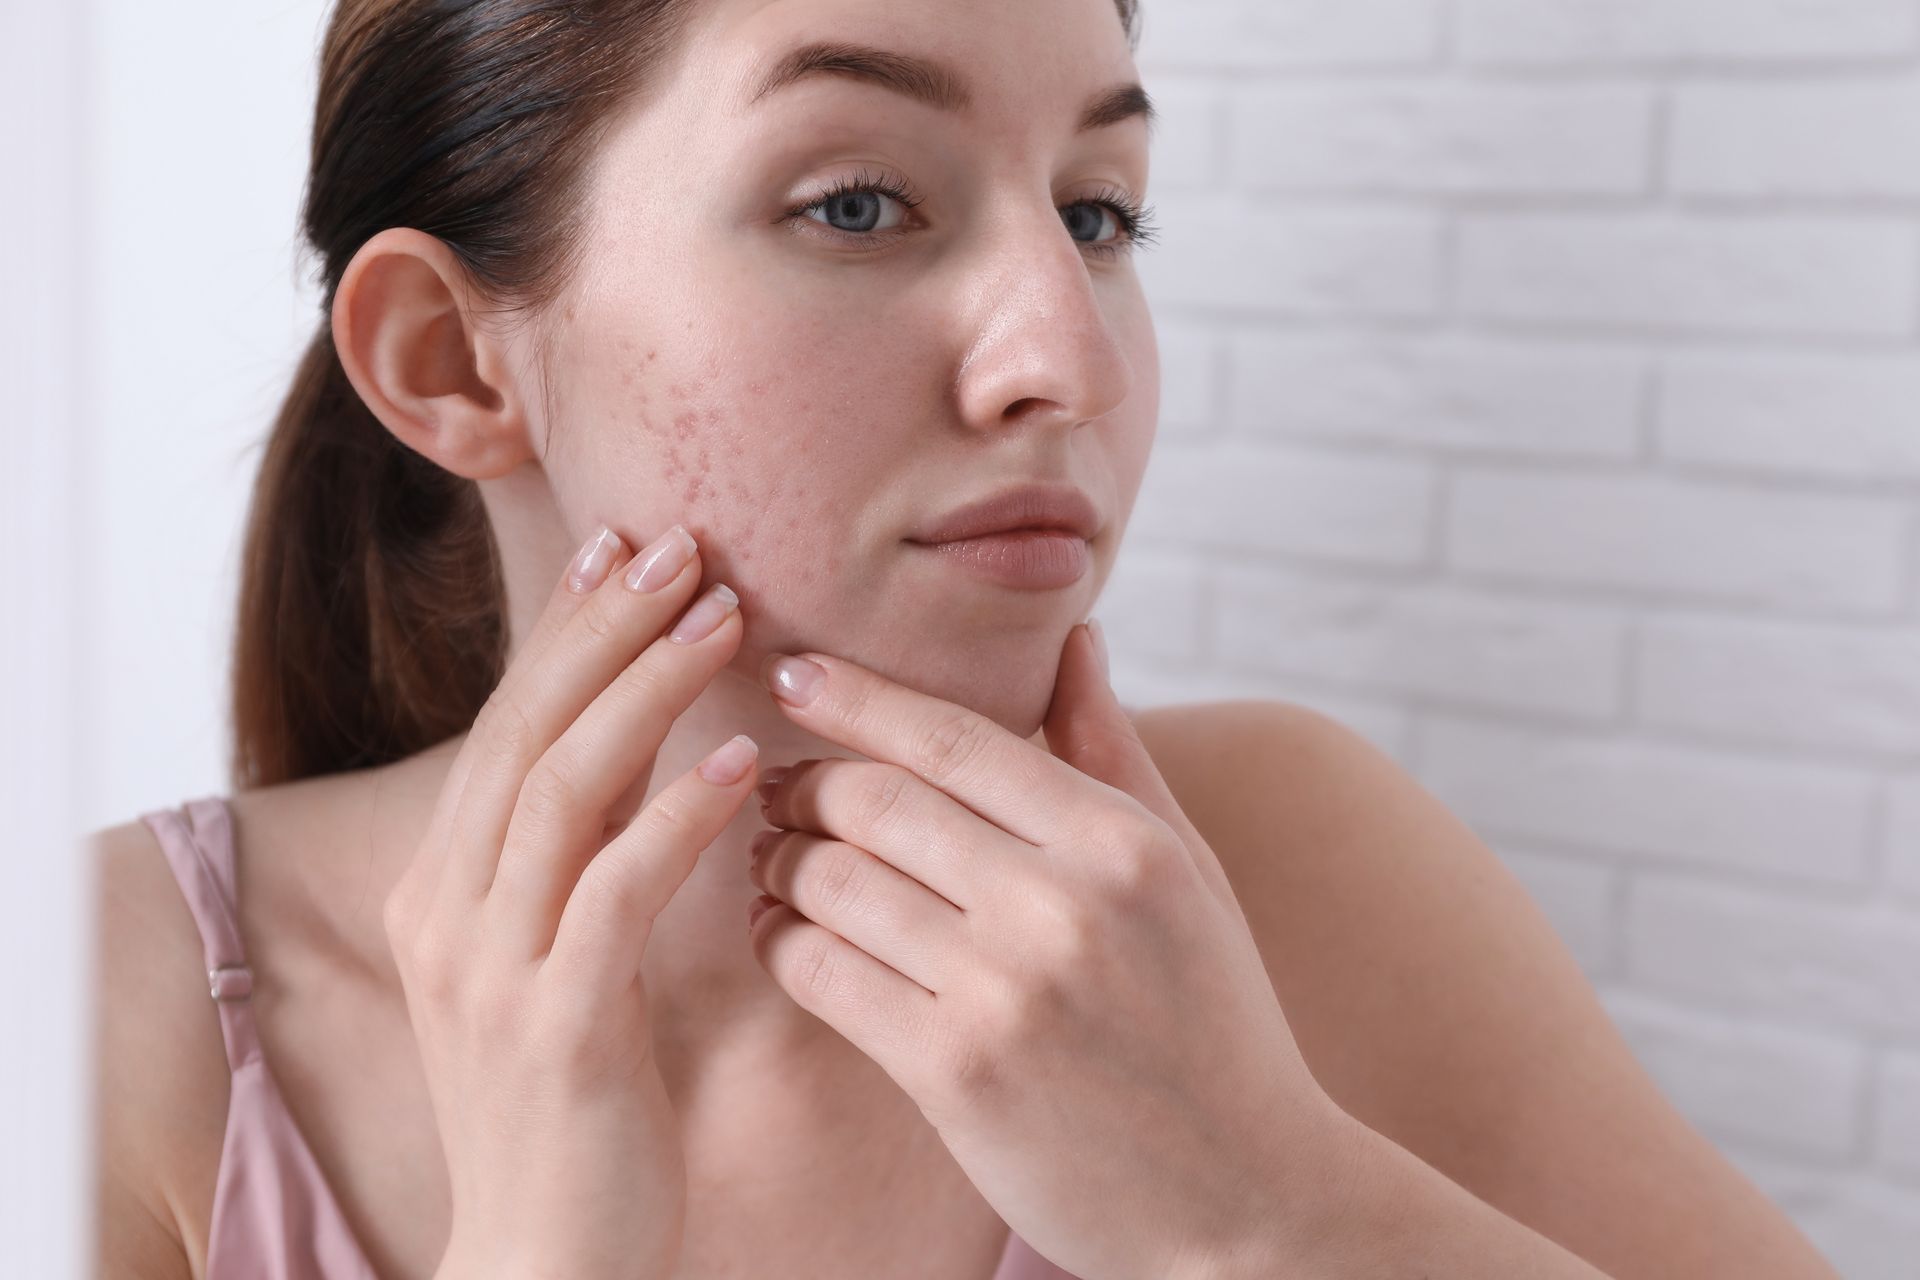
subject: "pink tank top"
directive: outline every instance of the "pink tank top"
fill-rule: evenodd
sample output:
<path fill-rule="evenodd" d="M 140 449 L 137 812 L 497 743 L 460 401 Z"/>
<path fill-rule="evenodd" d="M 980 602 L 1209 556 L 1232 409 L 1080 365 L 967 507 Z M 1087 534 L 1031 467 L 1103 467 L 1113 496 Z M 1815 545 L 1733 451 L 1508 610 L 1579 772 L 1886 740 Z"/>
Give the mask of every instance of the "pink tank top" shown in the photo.
<path fill-rule="evenodd" d="M 202 937 L 212 999 L 216 1002 L 231 1073 L 230 1101 L 215 1191 L 206 1260 L 206 1280 L 378 1280 L 315 1159 L 284 1102 L 265 1061 L 249 1001 L 252 982 L 238 927 L 232 815 L 223 797 L 211 796 L 140 815 L 160 842 Z M 991 1280 L 1076 1280 L 1011 1233 Z"/>

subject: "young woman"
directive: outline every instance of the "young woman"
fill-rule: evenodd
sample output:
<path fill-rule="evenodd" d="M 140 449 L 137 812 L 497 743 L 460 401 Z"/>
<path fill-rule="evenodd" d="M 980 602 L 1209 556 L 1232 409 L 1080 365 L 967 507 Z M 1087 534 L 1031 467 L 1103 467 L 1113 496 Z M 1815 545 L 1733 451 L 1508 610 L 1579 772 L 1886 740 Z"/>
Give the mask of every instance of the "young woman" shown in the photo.
<path fill-rule="evenodd" d="M 1542 918 L 1492 855 L 1408 777 L 1346 730 L 1302 709 L 1250 700 L 1127 714 L 1086 616 L 1112 570 L 1155 434 L 1155 335 L 1130 255 L 1145 241 L 1150 104 L 1133 66 L 1130 0 L 468 0 L 342 0 L 327 31 L 303 229 L 320 257 L 327 313 L 270 438 L 248 526 L 235 662 L 233 788 L 100 833 L 99 1260 L 104 1275 L 149 1277 L 868 1277 L 1591 1276 L 1830 1275 L 1796 1231 L 1658 1096 Z"/>

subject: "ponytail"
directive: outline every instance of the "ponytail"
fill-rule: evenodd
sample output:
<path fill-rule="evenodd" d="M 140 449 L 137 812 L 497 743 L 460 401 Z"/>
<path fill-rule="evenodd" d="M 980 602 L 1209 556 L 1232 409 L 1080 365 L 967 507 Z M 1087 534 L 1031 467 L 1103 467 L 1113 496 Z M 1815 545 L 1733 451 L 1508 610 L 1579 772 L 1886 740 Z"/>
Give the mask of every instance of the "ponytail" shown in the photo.
<path fill-rule="evenodd" d="M 336 354 L 329 325 L 324 322 L 303 357 L 268 438 L 245 526 L 233 657 L 231 786 L 246 789 L 399 760 L 466 730 L 503 672 L 507 639 L 504 586 L 497 549 L 476 483 L 448 472 L 405 446 L 373 416 L 354 391 Z"/>

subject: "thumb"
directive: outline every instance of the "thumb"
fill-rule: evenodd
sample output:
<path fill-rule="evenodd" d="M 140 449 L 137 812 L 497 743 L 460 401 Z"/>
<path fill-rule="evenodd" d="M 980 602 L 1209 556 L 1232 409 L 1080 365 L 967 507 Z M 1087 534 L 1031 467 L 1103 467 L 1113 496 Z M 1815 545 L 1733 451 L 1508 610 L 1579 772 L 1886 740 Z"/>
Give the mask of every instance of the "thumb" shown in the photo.
<path fill-rule="evenodd" d="M 1076 769 L 1133 797 L 1174 831 L 1217 900 L 1244 920 L 1228 877 L 1214 852 L 1183 812 L 1110 684 L 1104 643 L 1095 636 L 1099 625 L 1091 620 L 1070 630 L 1063 648 L 1054 694 L 1042 726 L 1051 752 Z"/>
<path fill-rule="evenodd" d="M 1175 800 L 1134 725 L 1110 686 L 1104 645 L 1096 636 L 1097 622 L 1090 620 L 1071 629 L 1063 647 L 1053 697 L 1042 725 L 1051 753 L 1089 776 L 1129 794 L 1174 829 L 1189 846 L 1204 845 Z"/>

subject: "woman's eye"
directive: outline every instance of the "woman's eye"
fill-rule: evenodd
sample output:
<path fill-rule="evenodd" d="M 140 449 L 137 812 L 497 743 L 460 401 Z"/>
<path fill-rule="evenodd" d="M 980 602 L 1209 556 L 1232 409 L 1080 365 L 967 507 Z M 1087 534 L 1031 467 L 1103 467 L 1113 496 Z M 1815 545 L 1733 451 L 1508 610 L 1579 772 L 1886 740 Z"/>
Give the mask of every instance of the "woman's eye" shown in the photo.
<path fill-rule="evenodd" d="M 855 234 L 887 230 L 897 227 L 903 219 L 905 210 L 900 202 L 881 192 L 869 190 L 859 190 L 833 194 L 802 211 L 808 216 L 837 230 Z M 882 222 L 886 202 L 896 206 L 892 221 Z M 815 216 L 816 211 L 823 212 L 824 216 Z"/>
<path fill-rule="evenodd" d="M 1096 202 L 1081 202 L 1062 208 L 1061 214 L 1062 219 L 1075 239 L 1091 243 L 1100 243 L 1112 238 L 1101 234 L 1106 225 L 1111 224 L 1115 234 L 1121 229 L 1118 217 L 1112 207 Z"/>

